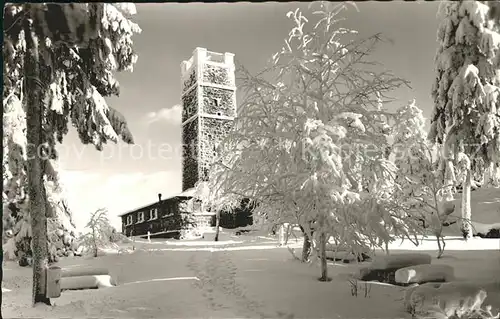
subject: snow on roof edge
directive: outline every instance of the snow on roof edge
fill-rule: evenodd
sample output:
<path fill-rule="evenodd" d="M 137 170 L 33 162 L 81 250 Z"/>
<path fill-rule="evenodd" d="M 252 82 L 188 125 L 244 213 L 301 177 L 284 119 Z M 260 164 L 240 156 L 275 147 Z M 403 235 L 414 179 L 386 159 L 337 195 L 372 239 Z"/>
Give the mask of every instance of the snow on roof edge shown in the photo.
<path fill-rule="evenodd" d="M 193 197 L 195 192 L 195 188 L 190 188 L 185 191 L 180 193 L 176 195 L 172 195 L 168 197 L 161 200 L 162 202 L 173 198 L 180 197 Z M 149 204 L 140 206 L 121 214 L 118 214 L 117 217 L 122 217 L 126 215 L 140 210 L 149 206 L 153 205 L 155 202 Z"/>

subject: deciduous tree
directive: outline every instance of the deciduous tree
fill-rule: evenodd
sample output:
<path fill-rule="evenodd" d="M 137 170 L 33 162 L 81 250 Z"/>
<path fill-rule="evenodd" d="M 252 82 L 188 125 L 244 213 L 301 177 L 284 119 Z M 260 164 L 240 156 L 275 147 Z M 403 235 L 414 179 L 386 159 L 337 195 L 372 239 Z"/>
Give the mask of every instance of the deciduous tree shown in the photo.
<path fill-rule="evenodd" d="M 449 201 L 452 187 L 442 175 L 443 171 L 438 165 L 442 162 L 440 153 L 428 143 L 424 117 L 421 109 L 417 107 L 414 100 L 398 110 L 392 133 L 393 137 L 392 155 L 398 169 L 396 183 L 398 187 L 393 196 L 398 199 L 400 207 L 408 212 L 409 217 L 415 218 L 420 222 L 423 229 L 430 230 L 432 235 L 436 237 L 438 246 L 438 259 L 442 256 L 445 246 L 443 228 L 457 222 L 450 220 L 449 216 L 454 210 L 455 206 L 453 202 Z"/>
<path fill-rule="evenodd" d="M 315 23 L 311 22 L 298 10 L 287 14 L 294 24 L 282 50 L 273 55 L 271 67 L 256 77 L 243 70 L 240 87 L 246 93 L 233 131 L 223 143 L 223 153 L 228 157 L 216 162 L 222 168 L 217 177 L 217 184 L 222 194 L 237 194 L 257 201 L 260 210 L 279 223 L 288 222 L 302 226 L 309 238 L 313 238 L 313 251 L 318 250 L 321 258 L 321 280 L 328 281 L 325 247 L 330 236 L 359 255 L 370 248 L 384 245 L 398 237 L 409 237 L 413 231 L 400 210 L 394 209 L 390 195 L 394 187 L 395 166 L 387 157 L 386 134 L 380 131 L 380 115 L 393 116 L 378 107 L 389 100 L 387 93 L 407 83 L 388 72 L 381 70 L 381 66 L 368 58 L 382 38 L 379 34 L 366 38 L 357 37 L 356 32 L 339 26 L 340 13 L 348 7 L 346 3 L 337 4 L 322 2 L 313 14 L 317 19 Z"/>
<path fill-rule="evenodd" d="M 83 234 L 80 240 L 83 247 L 91 251 L 94 257 L 98 257 L 99 248 L 105 247 L 105 246 L 110 244 L 111 242 L 110 238 L 112 233 L 112 228 L 109 221 L 107 214 L 107 209 L 101 208 L 93 212 L 85 227 L 90 230 L 87 233 Z"/>

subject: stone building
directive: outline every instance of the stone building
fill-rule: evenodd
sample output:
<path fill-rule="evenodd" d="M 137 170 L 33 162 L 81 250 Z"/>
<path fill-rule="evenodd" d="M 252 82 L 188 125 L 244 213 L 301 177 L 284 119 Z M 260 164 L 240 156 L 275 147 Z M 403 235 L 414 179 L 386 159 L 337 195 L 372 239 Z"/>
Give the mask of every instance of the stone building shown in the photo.
<path fill-rule="evenodd" d="M 182 142 L 184 146 L 182 157 L 182 191 L 193 188 L 198 181 L 207 181 L 209 168 L 217 153 L 217 147 L 221 141 L 232 127 L 237 112 L 236 103 L 236 95 L 235 74 L 234 53 L 214 53 L 202 48 L 196 48 L 190 60 L 181 62 L 182 85 Z"/>
<path fill-rule="evenodd" d="M 207 49 L 198 47 L 194 50 L 193 55 L 190 59 L 181 63 L 182 139 L 183 146 L 182 161 L 182 192 L 186 191 L 195 187 L 196 183 L 200 181 L 207 181 L 210 167 L 217 155 L 218 145 L 232 128 L 237 111 L 234 54 L 230 53 L 218 53 L 207 51 Z M 209 226 L 214 219 L 214 212 L 195 211 L 196 220 L 199 225 Z M 192 207 L 202 207 L 200 204 Z"/>
<path fill-rule="evenodd" d="M 215 226 L 214 212 L 202 211 L 200 202 L 193 198 L 194 189 L 198 181 L 207 181 L 210 167 L 217 154 L 217 147 L 232 127 L 237 113 L 234 53 L 217 53 L 208 51 L 204 48 L 196 48 L 191 59 L 181 62 L 182 140 L 183 147 L 182 158 L 182 194 L 152 203 L 120 215 L 122 219 L 122 232 L 128 236 L 146 236 L 149 230 L 151 235 L 162 237 L 178 236 L 181 227 L 178 223 L 182 214 L 190 214 L 198 227 Z M 241 214 L 246 223 L 249 214 L 248 209 L 239 209 L 236 214 L 232 214 L 227 218 L 221 218 L 221 226 L 238 227 L 236 221 Z"/>

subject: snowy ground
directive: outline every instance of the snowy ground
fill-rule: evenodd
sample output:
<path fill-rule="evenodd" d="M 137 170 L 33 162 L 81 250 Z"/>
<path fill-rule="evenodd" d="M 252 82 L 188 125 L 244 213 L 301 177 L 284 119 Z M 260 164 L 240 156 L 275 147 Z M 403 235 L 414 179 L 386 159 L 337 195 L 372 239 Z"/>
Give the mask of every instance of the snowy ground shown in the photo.
<path fill-rule="evenodd" d="M 495 224 L 500 222 L 500 189 L 496 188 L 484 188 L 471 192 L 471 201 L 472 221 L 482 224 Z M 451 235 L 460 236 L 459 224 L 455 224 L 445 229 L 444 233 L 447 235 Z M 457 194 L 455 202 L 456 206 L 455 210 L 452 216 L 457 217 L 461 217 L 461 194 Z"/>
<path fill-rule="evenodd" d="M 74 291 L 65 291 L 60 298 L 53 299 L 54 307 L 30 307 L 31 270 L 7 262 L 4 266 L 4 288 L 12 290 L 3 293 L 2 313 L 4 317 L 73 318 L 105 317 L 130 318 L 294 318 L 410 318 L 402 309 L 403 288 L 378 284 L 370 284 L 369 298 L 351 296 L 347 275 L 362 265 L 330 264 L 330 275 L 334 281 L 327 283 L 316 281 L 320 271 L 317 265 L 306 265 L 294 260 L 286 248 L 278 248 L 275 239 L 257 234 L 234 236 L 225 232 L 218 243 L 211 242 L 212 235 L 206 235 L 204 240 L 182 242 L 158 240 L 152 242 L 136 241 L 136 250 L 129 254 L 111 254 L 94 259 L 78 258 L 66 259 L 61 262 L 62 267 L 107 267 L 118 283 L 117 287 L 96 290 Z M 491 283 L 487 286 L 489 296 L 486 302 L 500 310 L 500 240 L 491 239 L 487 240 L 475 240 L 466 247 L 470 251 L 454 250 L 462 246 L 458 240 L 450 240 L 444 258 L 433 262 L 453 265 L 457 279 Z M 393 253 L 402 252 L 412 247 L 405 241 L 400 247 L 398 242 L 393 245 Z M 435 242 L 425 241 L 421 248 L 435 255 Z M 302 242 L 293 240 L 289 243 L 299 250 Z"/>

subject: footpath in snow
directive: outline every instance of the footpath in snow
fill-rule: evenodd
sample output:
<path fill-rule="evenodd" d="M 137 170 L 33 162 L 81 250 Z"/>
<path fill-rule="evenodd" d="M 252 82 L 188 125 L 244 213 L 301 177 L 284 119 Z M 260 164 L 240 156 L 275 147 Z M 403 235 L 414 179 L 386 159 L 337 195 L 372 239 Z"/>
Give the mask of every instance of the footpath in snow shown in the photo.
<path fill-rule="evenodd" d="M 277 242 L 257 236 L 241 236 L 234 238 L 224 234 L 219 242 L 213 242 L 207 237 L 203 240 L 176 242 L 161 240 L 148 241 L 139 240 L 135 242 L 136 249 L 130 253 L 116 253 L 90 259 L 84 258 L 64 258 L 59 264 L 64 268 L 93 267 L 106 267 L 118 283 L 117 287 L 96 290 L 64 291 L 61 297 L 53 300 L 55 306 L 31 308 L 31 270 L 8 263 L 4 265 L 4 289 L 11 290 L 4 293 L 2 309 L 4 318 L 60 318 L 64 317 L 79 318 L 99 317 L 140 318 L 204 318 L 208 317 L 225 318 L 374 318 L 411 318 L 404 310 L 402 299 L 405 288 L 374 283 L 360 284 L 358 297 L 352 297 L 348 276 L 367 263 L 349 264 L 329 262 L 329 273 L 333 280 L 327 283 L 317 281 L 319 270 L 318 264 L 303 264 L 293 258 L 286 247 L 278 247 Z M 454 267 L 457 278 L 477 281 L 500 280 L 500 241 L 475 239 L 464 248 L 464 242 L 450 238 L 443 258 L 432 263 L 450 265 Z M 428 239 L 417 249 L 436 256 L 436 244 L 432 239 Z M 490 290 L 487 302 L 500 309 L 500 290 Z M 408 242 L 391 244 L 394 254 L 414 249 Z M 299 255 L 302 242 L 300 238 L 289 241 Z M 366 299 L 363 290 L 368 289 Z"/>

